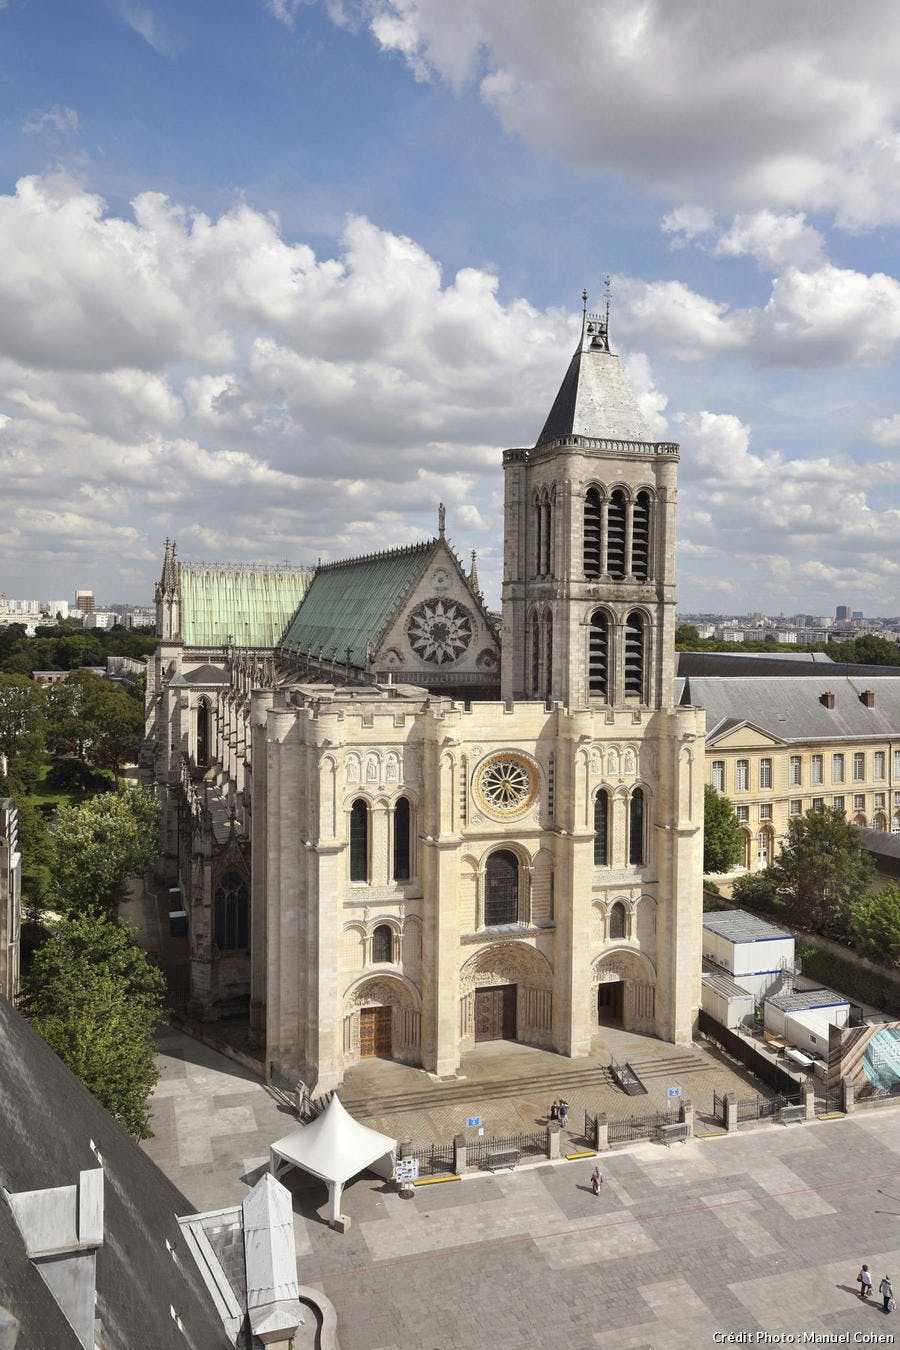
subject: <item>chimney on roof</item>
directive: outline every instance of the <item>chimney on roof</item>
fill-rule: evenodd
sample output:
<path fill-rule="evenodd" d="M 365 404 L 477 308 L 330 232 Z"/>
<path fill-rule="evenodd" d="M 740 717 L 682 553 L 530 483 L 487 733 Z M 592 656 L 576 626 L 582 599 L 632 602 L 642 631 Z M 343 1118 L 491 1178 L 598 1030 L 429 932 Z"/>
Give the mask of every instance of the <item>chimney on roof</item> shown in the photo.
<path fill-rule="evenodd" d="M 835 705 L 835 696 L 833 692 L 825 692 L 820 695 L 820 701 L 825 708 L 833 709 Z"/>
<path fill-rule="evenodd" d="M 875 695 L 873 690 L 867 689 L 860 694 L 860 700 L 865 707 L 872 708 L 875 706 Z"/>

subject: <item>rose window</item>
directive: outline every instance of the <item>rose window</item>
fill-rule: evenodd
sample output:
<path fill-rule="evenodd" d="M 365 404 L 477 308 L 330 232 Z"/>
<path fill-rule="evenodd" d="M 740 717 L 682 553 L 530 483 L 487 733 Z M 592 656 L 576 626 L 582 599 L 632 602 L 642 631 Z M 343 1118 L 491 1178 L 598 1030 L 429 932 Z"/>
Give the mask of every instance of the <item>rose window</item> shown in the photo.
<path fill-rule="evenodd" d="M 537 778 L 534 768 L 525 757 L 508 752 L 502 752 L 487 759 L 476 772 L 475 781 L 476 794 L 484 808 L 496 815 L 509 816 L 526 808 L 533 800 L 537 790 Z"/>
<path fill-rule="evenodd" d="M 407 637 L 414 652 L 425 661 L 438 665 L 456 661 L 470 646 L 474 633 L 474 621 L 468 610 L 456 601 L 438 597 L 423 602 L 414 609 L 407 623 Z"/>

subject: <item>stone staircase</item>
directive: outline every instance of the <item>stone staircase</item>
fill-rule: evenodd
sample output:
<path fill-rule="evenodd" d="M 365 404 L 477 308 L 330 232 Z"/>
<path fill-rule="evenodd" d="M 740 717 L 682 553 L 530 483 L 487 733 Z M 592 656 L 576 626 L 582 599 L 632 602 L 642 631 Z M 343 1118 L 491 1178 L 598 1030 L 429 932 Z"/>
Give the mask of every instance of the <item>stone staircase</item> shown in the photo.
<path fill-rule="evenodd" d="M 342 1105 L 355 1117 L 379 1117 L 408 1112 L 425 1112 L 456 1104 L 520 1098 L 550 1100 L 570 1093 L 600 1089 L 617 1091 L 609 1066 L 597 1064 L 581 1069 L 534 1073 L 505 1078 L 489 1079 L 474 1077 L 447 1083 L 437 1083 L 421 1089 L 353 1097 L 341 1095 Z M 695 1052 L 672 1049 L 651 1057 L 631 1060 L 632 1066 L 642 1081 L 679 1076 L 708 1069 L 708 1063 Z"/>

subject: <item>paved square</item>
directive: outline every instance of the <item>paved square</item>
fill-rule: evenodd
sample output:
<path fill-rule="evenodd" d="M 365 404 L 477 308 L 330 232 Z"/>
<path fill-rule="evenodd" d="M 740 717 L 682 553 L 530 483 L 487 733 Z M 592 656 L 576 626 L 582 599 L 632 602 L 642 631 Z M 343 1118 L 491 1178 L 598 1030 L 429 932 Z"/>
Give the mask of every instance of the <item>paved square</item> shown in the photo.
<path fill-rule="evenodd" d="M 353 1225 L 343 1237 L 327 1228 L 325 1188 L 299 1177 L 292 1181 L 300 1279 L 323 1290 L 336 1306 L 341 1350 L 573 1350 L 684 1350 L 715 1345 L 718 1332 L 789 1334 L 801 1345 L 804 1333 L 890 1335 L 900 1344 L 900 1316 L 884 1317 L 879 1299 L 861 1303 L 854 1277 L 865 1259 L 877 1282 L 886 1271 L 900 1287 L 900 1108 L 890 1107 L 790 1128 L 774 1125 L 666 1148 L 645 1143 L 603 1155 L 604 1187 L 598 1199 L 589 1188 L 592 1160 L 546 1164 L 416 1189 L 414 1201 L 403 1202 L 384 1182 L 367 1176 L 350 1183 L 342 1207 Z M 160 1063 L 163 1071 L 151 1121 L 157 1135 L 144 1146 L 199 1210 L 240 1201 L 267 1161 L 269 1144 L 296 1124 L 252 1075 L 183 1035 L 166 1033 Z"/>

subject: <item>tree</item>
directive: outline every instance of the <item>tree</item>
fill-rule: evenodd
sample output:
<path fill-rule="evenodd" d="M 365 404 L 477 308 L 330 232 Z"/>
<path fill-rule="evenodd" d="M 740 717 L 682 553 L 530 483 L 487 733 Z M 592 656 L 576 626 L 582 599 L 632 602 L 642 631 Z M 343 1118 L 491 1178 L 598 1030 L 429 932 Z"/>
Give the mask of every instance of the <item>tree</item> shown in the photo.
<path fill-rule="evenodd" d="M 744 874 L 736 879 L 732 888 L 732 897 L 739 905 L 754 909 L 776 912 L 782 908 L 779 901 L 776 878 L 773 868 L 769 867 L 757 871 Z"/>
<path fill-rule="evenodd" d="M 93 721 L 90 743 L 90 756 L 94 763 L 103 768 L 112 768 L 118 785 L 121 766 L 125 763 L 134 763 L 138 759 L 144 726 L 144 714 L 142 705 L 133 695 L 119 686 L 103 681 L 104 687 L 97 693 L 92 706 Z"/>
<path fill-rule="evenodd" d="M 158 850 L 157 822 L 158 806 L 152 793 L 136 787 L 126 787 L 122 792 L 100 794 L 85 803 L 60 807 L 55 828 L 57 853 L 55 885 L 58 905 L 67 913 L 95 907 L 109 910 L 117 907 L 125 880 L 130 875 L 140 871 L 156 857 Z"/>
<path fill-rule="evenodd" d="M 743 834 L 731 801 L 717 792 L 715 788 L 708 784 L 704 788 L 704 853 L 703 868 L 706 873 L 726 872 L 740 862 L 743 854 Z"/>
<path fill-rule="evenodd" d="M 695 625 L 683 624 L 677 627 L 675 635 L 675 641 L 677 649 L 690 648 L 695 646 L 701 642 L 699 633 Z"/>
<path fill-rule="evenodd" d="M 773 869 L 779 896 L 797 922 L 828 935 L 845 937 L 852 906 L 868 897 L 875 867 L 864 848 L 859 831 L 848 821 L 841 810 L 830 808 L 820 812 L 810 810 L 804 816 L 791 818 L 781 853 Z"/>
<path fill-rule="evenodd" d="M 156 1080 L 154 1031 L 163 1006 L 165 980 L 134 941 L 130 929 L 113 919 L 90 911 L 61 921 L 50 939 L 36 952 L 25 989 L 27 1010 L 37 1031 L 117 1121 L 138 1139 L 149 1138 L 148 1100 Z"/>
<path fill-rule="evenodd" d="M 850 926 L 860 948 L 875 960 L 885 964 L 900 965 L 900 883 L 894 881 L 855 905 L 851 915 Z"/>
<path fill-rule="evenodd" d="M 28 678 L 15 675 L 0 674 L 0 754 L 7 756 L 10 772 L 31 786 L 36 779 L 45 743 L 45 712 L 46 702 L 43 689 Z"/>
<path fill-rule="evenodd" d="M 55 853 L 54 841 L 43 813 L 32 798 L 23 791 L 15 791 L 14 796 L 17 813 L 18 844 L 22 857 L 22 906 L 27 916 L 34 921 L 48 902 L 51 894 L 51 882 Z"/>

